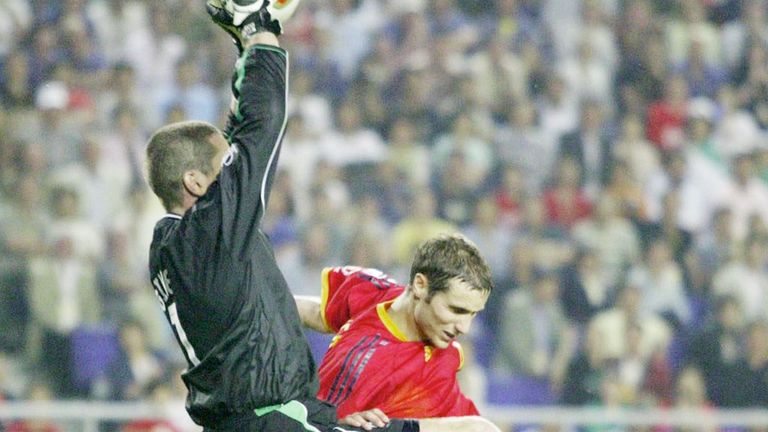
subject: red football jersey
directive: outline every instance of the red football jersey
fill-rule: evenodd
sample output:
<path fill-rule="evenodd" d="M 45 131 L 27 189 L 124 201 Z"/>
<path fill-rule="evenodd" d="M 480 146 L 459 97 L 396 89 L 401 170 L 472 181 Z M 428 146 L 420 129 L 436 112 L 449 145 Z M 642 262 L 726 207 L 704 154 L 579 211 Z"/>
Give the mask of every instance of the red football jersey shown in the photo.
<path fill-rule="evenodd" d="M 419 341 L 409 341 L 390 319 L 388 311 L 394 299 L 406 289 L 380 271 L 355 267 L 336 267 L 323 270 L 321 315 L 327 328 L 337 333 L 319 368 L 320 388 L 318 397 L 337 406 L 339 418 L 355 412 L 378 408 L 392 418 L 419 418 L 479 415 L 474 403 L 460 392 L 455 373 L 463 366 L 463 356 L 459 342 L 453 342 L 447 349 L 438 349 Z"/>

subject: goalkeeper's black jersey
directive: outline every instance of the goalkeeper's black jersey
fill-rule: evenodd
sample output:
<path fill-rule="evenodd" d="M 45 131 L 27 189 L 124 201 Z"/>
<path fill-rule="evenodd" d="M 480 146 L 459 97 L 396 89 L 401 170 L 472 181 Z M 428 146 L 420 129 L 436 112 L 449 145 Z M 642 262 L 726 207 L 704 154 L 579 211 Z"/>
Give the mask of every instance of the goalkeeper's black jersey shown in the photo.
<path fill-rule="evenodd" d="M 233 91 L 239 103 L 231 117 L 227 133 L 231 145 L 218 178 L 192 208 L 182 216 L 168 215 L 156 224 L 150 255 L 150 278 L 189 366 L 182 377 L 189 391 L 186 409 L 197 423 L 214 428 L 226 419 L 256 408 L 314 396 L 317 389 L 315 366 L 302 330 L 294 300 L 278 267 L 269 241 L 260 227 L 273 179 L 286 118 L 287 54 L 275 47 L 256 46 L 239 60 L 233 81 Z"/>

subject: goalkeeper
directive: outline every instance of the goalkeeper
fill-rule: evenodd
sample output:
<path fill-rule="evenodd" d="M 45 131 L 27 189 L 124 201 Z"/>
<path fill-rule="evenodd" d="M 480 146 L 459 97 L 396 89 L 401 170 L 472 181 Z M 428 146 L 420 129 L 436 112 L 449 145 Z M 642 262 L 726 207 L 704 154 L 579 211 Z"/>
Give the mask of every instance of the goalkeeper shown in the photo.
<path fill-rule="evenodd" d="M 315 432 L 363 430 L 352 426 L 338 426 L 335 407 L 315 399 L 318 385 L 314 362 L 301 328 L 296 305 L 276 264 L 270 243 L 260 228 L 269 197 L 286 122 L 288 55 L 277 43 L 282 26 L 298 4 L 298 0 L 208 0 L 208 11 L 214 21 L 232 35 L 241 52 L 232 83 L 233 96 L 228 127 L 224 133 L 208 123 L 191 121 L 167 125 L 154 133 L 147 146 L 149 184 L 169 212 L 155 226 L 149 263 L 151 281 L 189 367 L 181 376 L 188 390 L 186 408 L 191 417 L 207 431 Z M 380 430 L 399 432 L 454 430 L 482 430 L 484 424 L 463 419 L 392 420 Z"/>

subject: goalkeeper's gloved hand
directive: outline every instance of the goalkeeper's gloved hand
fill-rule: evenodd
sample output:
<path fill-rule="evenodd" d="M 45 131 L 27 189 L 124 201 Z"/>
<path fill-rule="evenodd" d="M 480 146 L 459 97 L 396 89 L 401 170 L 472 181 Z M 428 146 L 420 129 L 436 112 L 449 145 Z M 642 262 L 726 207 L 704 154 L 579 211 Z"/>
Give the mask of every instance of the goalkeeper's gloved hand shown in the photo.
<path fill-rule="evenodd" d="M 207 0 L 206 5 L 207 11 L 214 22 L 230 34 L 241 53 L 247 39 L 258 32 L 268 31 L 278 35 L 282 34 L 284 23 L 294 12 L 300 0 Z"/>

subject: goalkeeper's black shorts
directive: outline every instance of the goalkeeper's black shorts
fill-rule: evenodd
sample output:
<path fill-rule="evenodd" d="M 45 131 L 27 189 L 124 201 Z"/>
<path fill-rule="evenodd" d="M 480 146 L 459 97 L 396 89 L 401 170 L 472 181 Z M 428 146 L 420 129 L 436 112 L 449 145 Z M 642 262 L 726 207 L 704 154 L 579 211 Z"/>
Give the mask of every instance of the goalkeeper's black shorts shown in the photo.
<path fill-rule="evenodd" d="M 255 410 L 251 412 L 238 415 L 224 421 L 216 428 L 205 428 L 203 432 L 358 432 L 365 431 L 365 429 L 339 424 L 336 418 L 336 410 L 334 406 L 318 400 L 295 400 L 284 404 Z M 419 425 L 417 420 L 392 419 L 385 427 L 372 429 L 373 431 L 390 432 L 419 432 Z"/>

